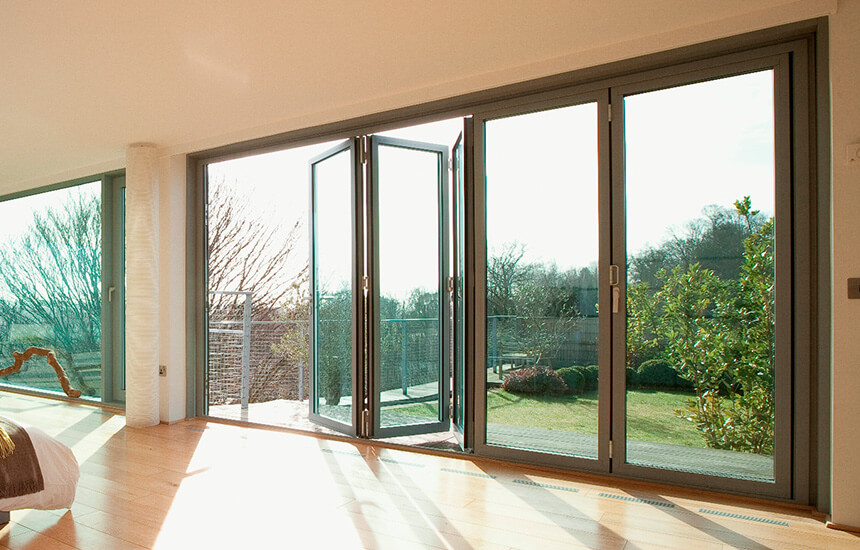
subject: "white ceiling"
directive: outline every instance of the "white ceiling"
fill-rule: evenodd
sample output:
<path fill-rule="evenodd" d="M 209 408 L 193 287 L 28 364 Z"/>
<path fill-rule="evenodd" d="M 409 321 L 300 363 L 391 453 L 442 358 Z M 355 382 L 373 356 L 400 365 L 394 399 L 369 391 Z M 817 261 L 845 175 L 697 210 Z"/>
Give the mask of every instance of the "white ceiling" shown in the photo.
<path fill-rule="evenodd" d="M 45 178 L 121 161 L 128 143 L 149 141 L 167 149 L 191 151 L 203 144 L 218 144 L 234 135 L 320 122 L 335 112 L 354 116 L 408 102 L 424 101 L 517 77 L 512 69 L 602 48 L 611 52 L 613 45 L 682 27 L 695 27 L 723 17 L 795 3 L 790 0 L 649 0 L 467 1 L 443 0 L 289 1 L 141 0 L 0 0 L 0 193 Z"/>

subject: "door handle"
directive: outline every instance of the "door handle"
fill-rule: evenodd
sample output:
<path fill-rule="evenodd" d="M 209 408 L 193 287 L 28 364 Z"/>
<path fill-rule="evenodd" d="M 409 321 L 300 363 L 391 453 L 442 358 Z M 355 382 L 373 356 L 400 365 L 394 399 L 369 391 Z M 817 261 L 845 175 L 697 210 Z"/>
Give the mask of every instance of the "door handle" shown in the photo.
<path fill-rule="evenodd" d="M 115 293 L 116 287 L 110 286 L 108 290 L 108 301 L 111 302 L 112 302 L 113 296 L 114 291 Z"/>
<path fill-rule="evenodd" d="M 618 265 L 609 265 L 609 282 L 612 292 L 612 313 L 620 313 L 621 291 L 619 286 L 620 282 L 620 270 Z"/>

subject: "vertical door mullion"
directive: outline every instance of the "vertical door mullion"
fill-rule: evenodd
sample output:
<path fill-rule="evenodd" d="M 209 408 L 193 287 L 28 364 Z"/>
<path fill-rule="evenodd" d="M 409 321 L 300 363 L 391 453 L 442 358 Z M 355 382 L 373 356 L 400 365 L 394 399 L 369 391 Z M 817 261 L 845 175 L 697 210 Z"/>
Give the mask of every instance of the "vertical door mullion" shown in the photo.
<path fill-rule="evenodd" d="M 474 208 L 475 178 L 474 166 L 476 157 L 475 148 L 475 119 L 471 116 L 464 119 L 463 176 L 462 201 L 459 206 L 463 211 L 462 235 L 460 241 L 464 246 L 463 255 L 464 259 L 463 272 L 459 275 L 464 278 L 460 285 L 462 292 L 460 298 L 464 303 L 459 309 L 464 315 L 458 322 L 463 325 L 463 333 L 461 356 L 463 363 L 462 421 L 463 425 L 463 442 L 464 450 L 472 450 L 475 445 L 475 416 L 476 402 L 473 397 L 476 385 L 476 369 L 469 369 L 469 359 L 474 356 L 474 349 L 478 347 L 475 338 L 475 323 L 477 318 L 475 308 L 476 298 L 475 287 L 476 275 L 475 252 L 477 248 L 475 239 L 476 217 Z"/>
<path fill-rule="evenodd" d="M 364 286 L 365 263 L 364 244 L 366 236 L 365 224 L 364 179 L 362 172 L 364 159 L 361 138 L 353 138 L 351 147 L 353 167 L 351 174 L 353 230 L 353 261 L 352 286 L 353 290 L 352 315 L 352 358 L 351 365 L 353 370 L 352 383 L 352 423 L 355 434 L 361 437 L 367 437 L 364 415 L 366 396 L 366 369 L 364 337 L 367 311 Z"/>
<path fill-rule="evenodd" d="M 598 112 L 598 204 L 599 234 L 598 287 L 598 370 L 599 374 L 598 389 L 598 457 L 599 469 L 607 472 L 611 470 L 610 453 L 610 446 L 612 438 L 612 328 L 611 323 L 613 318 L 611 298 L 611 290 L 608 285 L 609 267 L 612 262 L 612 219 L 613 205 L 611 157 L 610 95 L 608 89 L 604 89 L 597 94 Z"/>
<path fill-rule="evenodd" d="M 380 334 L 379 285 L 379 269 L 378 252 L 379 248 L 378 161 L 378 141 L 367 135 L 364 143 L 366 164 L 364 168 L 366 193 L 365 206 L 367 214 L 367 240 L 365 268 L 368 278 L 366 305 L 367 304 L 365 341 L 366 349 L 364 370 L 367 376 L 365 387 L 367 391 L 364 397 L 368 412 L 368 423 L 366 437 L 376 437 L 381 425 L 381 407 L 378 399 L 381 392 L 378 342 Z"/>
<path fill-rule="evenodd" d="M 792 271 L 794 243 L 793 238 L 793 218 L 791 105 L 790 63 L 788 54 L 782 54 L 774 65 L 774 130 L 775 148 L 774 155 L 775 181 L 774 276 L 775 280 L 774 309 L 774 393 L 774 477 L 776 485 L 785 487 L 791 492 L 792 466 L 792 457 L 793 380 L 792 371 L 793 345 Z"/>
<path fill-rule="evenodd" d="M 616 292 L 610 289 L 606 303 L 610 316 L 609 323 L 611 334 L 610 384 L 611 394 L 611 438 L 612 456 L 610 468 L 615 473 L 626 461 L 626 279 L 626 217 L 624 183 L 625 156 L 624 141 L 624 107 L 623 96 L 616 88 L 610 91 L 610 101 L 612 112 L 612 119 L 610 123 L 611 147 L 611 241 L 610 264 L 616 266 L 618 270 L 616 285 L 620 294 L 618 311 L 614 313 L 611 292 Z M 606 283 L 609 276 L 607 270 Z"/>

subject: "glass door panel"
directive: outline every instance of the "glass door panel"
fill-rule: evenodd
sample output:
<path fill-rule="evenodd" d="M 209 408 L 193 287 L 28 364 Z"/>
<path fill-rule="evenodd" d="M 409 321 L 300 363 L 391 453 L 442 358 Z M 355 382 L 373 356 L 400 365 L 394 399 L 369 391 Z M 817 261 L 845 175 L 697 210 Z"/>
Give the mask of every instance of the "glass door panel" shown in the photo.
<path fill-rule="evenodd" d="M 758 72 L 623 96 L 624 182 L 626 213 L 626 464 L 767 482 L 774 482 L 775 370 L 775 272 L 775 177 L 774 70 Z"/>
<path fill-rule="evenodd" d="M 372 203 L 375 233 L 375 245 L 370 262 L 374 270 L 370 292 L 374 304 L 371 336 L 373 343 L 373 396 L 376 406 L 374 437 L 378 437 L 443 431 L 448 429 L 449 413 L 449 373 L 447 337 L 448 305 L 446 292 L 448 247 L 446 198 L 447 194 L 448 147 L 375 135 L 372 139 Z"/>
<path fill-rule="evenodd" d="M 311 419 L 329 427 L 354 434 L 358 405 L 356 369 L 361 362 L 356 359 L 355 335 L 360 318 L 356 313 L 356 277 L 355 240 L 358 232 L 354 231 L 355 224 L 360 215 L 355 212 L 354 145 L 351 141 L 339 145 L 310 161 L 311 179 L 312 256 L 311 265 L 313 316 L 311 344 L 312 364 L 310 411 Z"/>
<path fill-rule="evenodd" d="M 486 364 L 479 375 L 486 384 L 486 443 L 493 446 L 594 459 L 598 458 L 599 397 L 598 382 L 600 336 L 598 312 L 598 269 L 600 254 L 598 131 L 598 102 L 589 103 L 493 119 L 484 123 L 487 252 L 486 281 Z"/>

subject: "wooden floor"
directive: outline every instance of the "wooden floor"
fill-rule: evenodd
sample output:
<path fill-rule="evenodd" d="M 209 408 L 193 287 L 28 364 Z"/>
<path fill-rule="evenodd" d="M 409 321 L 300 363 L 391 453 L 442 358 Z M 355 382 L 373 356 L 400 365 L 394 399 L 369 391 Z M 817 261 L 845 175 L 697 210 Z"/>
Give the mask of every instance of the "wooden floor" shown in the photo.
<path fill-rule="evenodd" d="M 557 474 L 494 462 L 398 451 L 360 442 L 348 442 L 195 420 L 143 429 L 126 428 L 123 417 L 95 408 L 0 392 L 0 413 L 38 426 L 73 448 L 83 472 L 72 511 L 13 511 L 12 522 L 0 531 L 0 549 L 233 548 L 349 549 L 354 548 L 514 548 L 533 549 L 742 548 L 761 549 L 860 548 L 860 537 L 828 529 L 808 511 L 662 487 L 618 483 L 571 474 Z"/>

